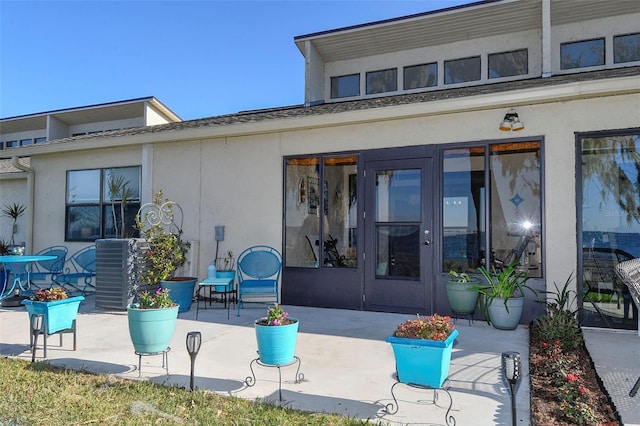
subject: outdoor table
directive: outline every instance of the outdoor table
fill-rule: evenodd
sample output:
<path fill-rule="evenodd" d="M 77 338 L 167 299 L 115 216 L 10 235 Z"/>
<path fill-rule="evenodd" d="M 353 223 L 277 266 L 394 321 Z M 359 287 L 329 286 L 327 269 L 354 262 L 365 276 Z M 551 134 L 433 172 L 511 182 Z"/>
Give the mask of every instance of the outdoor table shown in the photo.
<path fill-rule="evenodd" d="M 53 260 L 57 258 L 56 256 L 40 255 L 24 255 L 20 256 L 12 255 L 4 255 L 0 257 L 0 261 L 5 271 L 4 282 L 1 283 L 2 289 L 0 292 L 0 301 L 4 300 L 14 295 L 14 290 L 18 289 L 24 292 L 30 289 L 30 277 L 31 269 L 30 265 L 32 262 Z M 23 264 L 27 275 L 26 281 L 24 284 L 21 278 L 21 268 Z M 13 281 L 9 287 L 9 275 L 13 273 Z"/>

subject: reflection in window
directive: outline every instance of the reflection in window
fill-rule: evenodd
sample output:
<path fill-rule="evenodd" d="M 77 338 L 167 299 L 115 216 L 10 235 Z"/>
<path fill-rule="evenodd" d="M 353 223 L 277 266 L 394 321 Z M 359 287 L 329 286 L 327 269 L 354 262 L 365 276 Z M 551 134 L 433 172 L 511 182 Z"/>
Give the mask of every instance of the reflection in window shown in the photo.
<path fill-rule="evenodd" d="M 524 49 L 515 51 L 492 54 L 488 54 L 488 78 L 497 78 L 521 75 L 526 75 L 528 72 L 528 53 L 527 49 Z"/>
<path fill-rule="evenodd" d="M 581 217 L 582 251 L 582 287 L 579 292 L 582 296 L 583 324 L 588 325 L 621 328 L 637 328 L 638 312 L 632 301 L 628 289 L 618 278 L 613 269 L 618 262 L 640 257 L 640 135 L 638 131 L 604 137 L 585 137 L 580 140 L 580 149 L 581 179 L 577 180 L 581 184 L 582 202 Z"/>
<path fill-rule="evenodd" d="M 404 78 L 403 76 L 404 84 L 404 90 L 407 90 L 420 88 L 437 86 L 437 63 L 426 64 L 404 67 Z"/>
<path fill-rule="evenodd" d="M 443 197 L 442 202 L 443 222 L 443 271 L 454 269 L 459 271 L 476 272 L 478 266 L 491 262 L 490 266 L 498 269 L 517 261 L 520 268 L 533 277 L 542 277 L 541 262 L 541 191 L 540 142 L 521 142 L 519 143 L 493 144 L 488 146 L 489 152 L 483 147 L 446 149 L 443 158 Z M 487 161 L 490 168 L 489 183 L 484 178 Z M 490 248 L 488 254 L 486 248 L 488 243 Z M 487 225 L 490 231 L 487 236 Z"/>
<path fill-rule="evenodd" d="M 445 61 L 444 62 L 444 80 L 445 84 L 452 84 L 480 80 L 481 76 L 481 60 L 479 56 L 474 57 Z"/>
<path fill-rule="evenodd" d="M 627 62 L 640 61 L 640 33 L 633 34 L 616 36 L 615 35 L 613 44 L 614 52 L 614 63 L 622 63 Z"/>
<path fill-rule="evenodd" d="M 331 77 L 331 98 L 338 98 L 356 96 L 360 95 L 360 74 L 351 74 L 353 75 L 348 75 L 336 77 Z"/>
<path fill-rule="evenodd" d="M 285 266 L 290 267 L 357 267 L 357 156 L 345 157 L 314 157 L 292 158 L 286 160 L 285 181 Z M 320 186 L 321 176 L 324 182 Z"/>
<path fill-rule="evenodd" d="M 99 238 L 134 237 L 139 233 L 133 228 L 135 216 L 140 206 L 140 186 L 141 172 L 139 166 L 116 168 L 67 171 L 66 224 L 65 241 L 94 241 Z M 117 193 L 114 186 L 110 187 L 109 182 L 119 182 Z M 124 215 L 124 223 L 121 221 Z"/>
<path fill-rule="evenodd" d="M 561 44 L 560 52 L 561 56 L 561 69 L 569 69 L 603 65 L 605 64 L 605 42 L 604 38 L 596 39 Z"/>
<path fill-rule="evenodd" d="M 374 94 L 395 91 L 397 90 L 397 69 L 391 69 L 369 72 L 366 73 L 366 94 Z"/>

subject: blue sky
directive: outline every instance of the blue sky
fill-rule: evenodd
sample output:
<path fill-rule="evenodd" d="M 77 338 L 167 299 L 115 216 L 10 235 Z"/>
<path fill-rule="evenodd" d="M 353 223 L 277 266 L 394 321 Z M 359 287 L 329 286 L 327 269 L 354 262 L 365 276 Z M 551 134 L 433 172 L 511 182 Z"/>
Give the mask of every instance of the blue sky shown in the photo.
<path fill-rule="evenodd" d="M 213 1 L 59 1 L 0 1 L 0 118 L 154 95 L 183 119 L 201 118 L 247 110 L 298 104 L 304 102 L 304 59 L 292 40 L 296 36 L 438 9 L 471 2 L 471 0 L 373 1 L 358 0 L 340 1 Z"/>

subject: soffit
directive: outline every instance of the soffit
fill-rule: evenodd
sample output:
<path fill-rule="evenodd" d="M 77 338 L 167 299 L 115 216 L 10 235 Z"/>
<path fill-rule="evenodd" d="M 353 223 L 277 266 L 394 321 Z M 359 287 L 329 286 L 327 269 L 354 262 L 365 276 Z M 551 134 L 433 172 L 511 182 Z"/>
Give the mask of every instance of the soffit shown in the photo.
<path fill-rule="evenodd" d="M 295 41 L 300 51 L 304 53 L 304 42 L 309 39 L 324 61 L 331 62 L 418 48 L 444 44 L 541 28 L 542 0 L 505 0 L 494 2 L 478 2 L 468 6 L 446 9 L 441 12 L 421 14 L 325 32 L 296 37 Z M 640 1 L 620 0 L 582 0 L 578 1 L 560 0 L 551 0 L 552 25 L 626 14 L 640 12 Z"/>

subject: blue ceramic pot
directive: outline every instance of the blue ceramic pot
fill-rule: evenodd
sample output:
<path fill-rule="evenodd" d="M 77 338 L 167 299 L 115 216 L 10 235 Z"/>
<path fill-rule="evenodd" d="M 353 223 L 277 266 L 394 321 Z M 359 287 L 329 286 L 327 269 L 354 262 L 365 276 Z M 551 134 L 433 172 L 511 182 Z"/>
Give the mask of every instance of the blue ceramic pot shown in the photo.
<path fill-rule="evenodd" d="M 180 306 L 179 313 L 188 312 L 191 308 L 197 278 L 189 277 L 178 277 L 168 280 L 160 280 L 160 288 L 170 290 L 169 295 L 174 302 Z"/>
<path fill-rule="evenodd" d="M 405 338 L 390 336 L 385 340 L 392 345 L 396 362 L 396 369 L 399 382 L 435 388 L 440 388 L 444 381 L 448 377 L 453 343 L 458 335 L 458 330 L 454 330 L 445 341 L 440 341 Z"/>
<path fill-rule="evenodd" d="M 291 363 L 294 359 L 298 328 L 298 320 L 294 318 L 287 318 L 294 322 L 291 324 L 276 326 L 270 326 L 257 324 L 259 320 L 255 321 L 255 327 L 258 349 L 258 353 L 260 360 L 263 364 L 274 365 L 283 365 Z"/>
<path fill-rule="evenodd" d="M 55 301 L 45 302 L 26 299 L 22 301 L 26 308 L 30 319 L 33 314 L 40 314 L 44 315 L 43 325 L 46 327 L 46 333 L 51 334 L 72 328 L 74 320 L 76 319 L 79 308 L 80 302 L 84 300 L 83 295 Z"/>
<path fill-rule="evenodd" d="M 138 309 L 130 305 L 127 308 L 129 332 L 135 351 L 141 353 L 156 353 L 161 352 L 167 349 L 174 333 L 178 314 L 178 306 L 160 309 Z"/>

